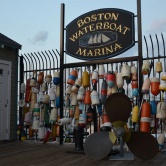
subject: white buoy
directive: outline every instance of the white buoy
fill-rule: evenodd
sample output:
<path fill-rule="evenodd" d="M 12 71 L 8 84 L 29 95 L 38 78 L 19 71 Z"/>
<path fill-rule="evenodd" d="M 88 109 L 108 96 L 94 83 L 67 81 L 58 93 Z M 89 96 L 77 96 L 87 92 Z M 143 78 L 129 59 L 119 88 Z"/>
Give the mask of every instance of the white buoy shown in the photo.
<path fill-rule="evenodd" d="M 33 130 L 38 130 L 39 126 L 39 118 L 38 117 L 35 117 L 33 118 L 32 127 Z"/>
<path fill-rule="evenodd" d="M 166 117 L 166 102 L 162 101 L 163 102 L 158 102 L 157 107 L 157 109 L 156 118 L 163 119 L 165 119 Z"/>
<path fill-rule="evenodd" d="M 95 90 L 93 90 L 90 95 L 91 99 L 92 106 L 93 105 L 99 105 L 100 104 L 98 92 Z"/>
<path fill-rule="evenodd" d="M 85 92 L 85 88 L 82 86 L 81 86 L 78 91 L 77 98 L 78 101 L 83 101 L 84 100 Z"/>
<path fill-rule="evenodd" d="M 126 63 L 124 64 L 123 65 L 121 70 L 122 76 L 122 78 L 126 80 L 128 80 L 130 78 L 131 70 L 130 66 Z"/>
<path fill-rule="evenodd" d="M 50 122 L 56 122 L 58 118 L 58 109 L 57 108 L 53 108 L 51 111 L 50 116 Z"/>
<path fill-rule="evenodd" d="M 69 124 L 71 122 L 71 118 L 63 118 L 58 120 L 58 125 L 63 126 L 61 125 Z"/>
<path fill-rule="evenodd" d="M 77 94 L 76 93 L 72 93 L 71 96 L 71 106 L 76 106 L 77 104 Z"/>
<path fill-rule="evenodd" d="M 98 72 L 99 76 L 99 79 L 103 79 L 105 75 L 105 69 L 103 64 L 99 65 L 99 74 Z"/>
<path fill-rule="evenodd" d="M 38 139 L 39 139 L 43 140 L 45 136 L 46 132 L 46 128 L 44 127 L 39 127 L 38 130 Z"/>
<path fill-rule="evenodd" d="M 50 101 L 50 96 L 48 94 L 44 94 L 43 97 L 43 102 L 44 104 L 48 104 Z"/>

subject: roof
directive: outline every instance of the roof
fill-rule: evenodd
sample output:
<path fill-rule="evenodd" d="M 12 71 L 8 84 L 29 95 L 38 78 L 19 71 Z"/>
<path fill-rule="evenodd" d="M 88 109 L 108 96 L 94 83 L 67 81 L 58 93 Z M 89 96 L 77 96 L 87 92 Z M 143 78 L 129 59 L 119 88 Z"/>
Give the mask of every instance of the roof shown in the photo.
<path fill-rule="evenodd" d="M 21 49 L 22 45 L 21 45 L 13 40 L 9 38 L 1 33 L 0 34 L 0 45 L 4 45 L 12 47 L 19 49 Z"/>

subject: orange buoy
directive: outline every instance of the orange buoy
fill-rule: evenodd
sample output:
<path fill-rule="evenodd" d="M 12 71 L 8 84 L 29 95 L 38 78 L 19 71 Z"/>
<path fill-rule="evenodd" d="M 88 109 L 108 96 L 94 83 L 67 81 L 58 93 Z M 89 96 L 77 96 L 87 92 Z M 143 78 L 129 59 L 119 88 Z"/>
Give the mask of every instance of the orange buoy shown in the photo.
<path fill-rule="evenodd" d="M 160 82 L 159 78 L 155 77 L 151 78 L 151 85 L 150 83 L 151 89 L 151 93 L 155 96 L 157 96 L 160 92 L 159 88 L 160 84 Z"/>
<path fill-rule="evenodd" d="M 70 73 L 70 74 L 67 80 L 67 83 L 71 85 L 74 85 L 76 78 L 77 80 L 78 74 L 77 70 L 72 70 Z"/>
<path fill-rule="evenodd" d="M 91 104 L 91 96 L 90 98 L 91 91 L 90 90 L 86 90 L 84 100 L 84 104 L 89 105 Z"/>
<path fill-rule="evenodd" d="M 150 132 L 150 124 L 151 112 L 150 107 L 151 107 L 149 102 L 144 102 L 142 105 L 141 113 L 140 126 L 140 131 L 143 132 Z"/>
<path fill-rule="evenodd" d="M 37 79 L 38 84 L 42 84 L 43 82 L 44 76 L 44 72 L 40 72 L 38 76 L 38 81 Z"/>

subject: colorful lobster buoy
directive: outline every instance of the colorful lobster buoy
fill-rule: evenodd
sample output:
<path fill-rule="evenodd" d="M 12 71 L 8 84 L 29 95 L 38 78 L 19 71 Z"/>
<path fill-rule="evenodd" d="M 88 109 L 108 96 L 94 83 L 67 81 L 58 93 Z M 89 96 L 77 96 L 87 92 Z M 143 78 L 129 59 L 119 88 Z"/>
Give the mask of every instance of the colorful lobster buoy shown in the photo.
<path fill-rule="evenodd" d="M 164 101 L 160 101 L 162 102 L 158 102 L 157 107 L 157 109 L 156 118 L 161 119 L 165 119 L 166 117 L 166 102 Z"/>
<path fill-rule="evenodd" d="M 86 70 L 83 72 L 82 79 L 82 85 L 85 89 L 86 88 L 90 86 L 90 75 Z"/>
<path fill-rule="evenodd" d="M 151 82 L 149 77 L 147 78 L 146 78 L 143 84 L 141 92 L 144 94 L 148 94 L 149 92 L 150 86 L 150 82 Z"/>
<path fill-rule="evenodd" d="M 104 78 L 102 83 L 101 90 L 101 104 L 104 104 L 106 100 L 107 96 L 107 82 Z"/>
<path fill-rule="evenodd" d="M 95 90 L 93 90 L 90 95 L 91 99 L 91 104 L 94 105 L 99 105 L 100 104 L 98 92 Z"/>
<path fill-rule="evenodd" d="M 83 79 L 80 78 L 76 79 L 76 80 L 74 84 L 71 89 L 72 92 L 77 93 L 79 89 L 82 84 L 82 80 Z"/>
<path fill-rule="evenodd" d="M 132 96 L 137 97 L 138 95 L 138 82 L 136 81 L 132 81 L 131 85 L 132 87 Z"/>
<path fill-rule="evenodd" d="M 150 119 L 151 117 L 150 104 L 149 102 L 144 102 L 142 105 L 141 113 L 140 126 L 140 131 L 143 132 L 148 132 L 149 134 L 150 130 Z"/>
<path fill-rule="evenodd" d="M 58 84 L 56 87 L 56 93 L 55 104 L 57 108 L 60 108 L 60 86 Z"/>
<path fill-rule="evenodd" d="M 123 79 L 126 80 L 130 79 L 131 71 L 131 70 L 130 66 L 126 63 L 124 63 L 121 70 L 122 76 Z"/>
<path fill-rule="evenodd" d="M 70 74 L 67 80 L 67 83 L 71 85 L 75 85 L 74 84 L 78 76 L 78 74 L 77 70 L 72 70 L 70 73 Z"/>
<path fill-rule="evenodd" d="M 90 98 L 91 91 L 90 90 L 86 90 L 84 100 L 84 104 L 86 105 L 90 105 L 91 103 L 91 96 Z"/>
<path fill-rule="evenodd" d="M 48 104 L 50 101 L 50 96 L 48 94 L 44 94 L 43 97 L 43 102 L 44 104 Z"/>
<path fill-rule="evenodd" d="M 144 60 L 143 63 L 141 71 L 142 74 L 145 75 L 149 74 L 150 70 L 150 64 L 149 60 Z"/>
<path fill-rule="evenodd" d="M 40 116 L 40 107 L 38 103 L 36 103 L 33 110 L 33 115 L 36 116 Z"/>
<path fill-rule="evenodd" d="M 45 80 L 47 83 L 51 83 L 52 79 L 52 76 L 49 74 L 45 76 Z"/>
<path fill-rule="evenodd" d="M 132 110 L 132 122 L 134 123 L 138 123 L 139 119 L 139 107 L 138 106 L 134 106 Z"/>
<path fill-rule="evenodd" d="M 117 73 L 116 76 L 116 84 L 118 87 L 119 88 L 123 88 L 124 83 L 124 79 L 122 77 L 122 73 Z"/>
<path fill-rule="evenodd" d="M 162 150 L 164 147 L 165 137 L 165 135 L 166 134 L 162 133 L 158 136 L 157 140 L 159 145 L 159 150 Z"/>
<path fill-rule="evenodd" d="M 151 89 L 151 93 L 155 96 L 157 96 L 160 92 L 159 88 L 160 82 L 159 78 L 155 77 L 154 77 L 152 78 L 151 79 L 151 85 L 150 83 Z"/>
<path fill-rule="evenodd" d="M 92 78 L 92 83 L 93 85 L 97 83 L 98 81 L 98 70 L 96 68 L 92 73 L 92 77 L 91 80 Z"/>
<path fill-rule="evenodd" d="M 104 126 L 112 127 L 111 126 L 111 122 L 108 117 L 107 114 L 104 113 L 102 117 L 103 125 Z"/>
<path fill-rule="evenodd" d="M 91 106 L 89 106 L 87 110 L 87 122 L 90 122 L 94 121 L 94 115 L 93 110 Z"/>
<path fill-rule="evenodd" d="M 105 69 L 103 64 L 99 65 L 99 74 L 98 72 L 99 76 L 99 79 L 103 79 L 105 75 Z"/>
<path fill-rule="evenodd" d="M 162 81 L 166 81 L 166 72 L 162 72 L 161 75 L 161 79 Z"/>
<path fill-rule="evenodd" d="M 44 76 L 44 72 L 40 72 L 38 76 L 38 80 L 37 81 L 40 86 L 43 82 Z"/>
<path fill-rule="evenodd" d="M 162 63 L 158 61 L 157 60 L 155 67 L 155 71 L 158 73 L 162 72 L 163 68 L 162 70 Z"/>
<path fill-rule="evenodd" d="M 138 78 L 137 69 L 134 64 L 133 66 L 132 64 L 131 69 L 131 81 L 138 81 Z"/>
<path fill-rule="evenodd" d="M 87 119 L 87 117 L 85 113 L 83 113 L 79 115 L 78 127 L 79 126 L 85 128 Z"/>
<path fill-rule="evenodd" d="M 76 93 L 72 93 L 71 96 L 71 106 L 77 106 L 77 94 Z"/>
<path fill-rule="evenodd" d="M 116 77 L 114 73 L 115 72 L 108 71 L 106 78 L 107 76 L 107 83 L 109 87 L 110 88 L 111 88 L 115 85 Z"/>
<path fill-rule="evenodd" d="M 46 131 L 45 127 L 39 127 L 38 130 L 38 139 L 43 140 L 45 136 L 46 132 Z"/>
<path fill-rule="evenodd" d="M 25 102 L 28 103 L 30 102 L 31 91 L 30 82 L 31 79 L 29 78 L 26 82 L 26 87 L 25 98 Z"/>
<path fill-rule="evenodd" d="M 50 121 L 51 123 L 55 123 L 57 121 L 58 115 L 58 109 L 56 108 L 52 108 L 51 110 L 50 117 Z"/>
<path fill-rule="evenodd" d="M 78 101 L 84 101 L 85 92 L 85 88 L 82 86 L 81 86 L 78 91 L 77 98 Z"/>
<path fill-rule="evenodd" d="M 151 109 L 151 114 L 154 115 L 157 113 L 157 104 L 155 100 L 151 100 L 153 101 L 150 101 Z"/>
<path fill-rule="evenodd" d="M 53 82 L 55 85 L 59 85 L 60 83 L 60 72 L 59 71 L 55 71 L 53 75 Z"/>

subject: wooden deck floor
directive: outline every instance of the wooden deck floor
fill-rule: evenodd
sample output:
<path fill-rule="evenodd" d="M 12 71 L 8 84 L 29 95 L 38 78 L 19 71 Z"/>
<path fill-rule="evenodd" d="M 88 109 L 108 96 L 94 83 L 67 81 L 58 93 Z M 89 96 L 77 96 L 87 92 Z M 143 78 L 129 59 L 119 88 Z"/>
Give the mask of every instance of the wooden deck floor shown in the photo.
<path fill-rule="evenodd" d="M 67 152 L 73 149 L 74 149 L 75 144 L 71 143 L 65 143 L 64 145 L 60 145 L 57 143 L 52 143 L 42 144 L 41 142 L 29 141 L 20 141 L 22 142 L 17 142 L 2 144 L 0 144 L 0 166 L 138 166 L 136 165 L 145 166 L 158 166 L 156 165 L 165 166 L 166 164 L 166 153 L 162 152 L 159 152 L 157 156 L 151 160 L 141 160 L 136 158 L 133 160 L 129 160 L 125 161 L 123 160 L 115 160 L 117 161 L 109 160 L 108 158 L 98 161 L 91 160 L 87 158 L 85 154 L 71 153 Z"/>

